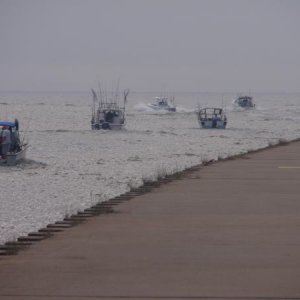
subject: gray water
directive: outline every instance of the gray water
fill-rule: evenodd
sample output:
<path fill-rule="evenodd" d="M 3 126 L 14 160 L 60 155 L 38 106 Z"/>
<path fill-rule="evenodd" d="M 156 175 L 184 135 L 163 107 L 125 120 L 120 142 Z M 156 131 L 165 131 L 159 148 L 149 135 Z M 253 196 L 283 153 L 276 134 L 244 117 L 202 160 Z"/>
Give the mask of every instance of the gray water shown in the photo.
<path fill-rule="evenodd" d="M 99 201 L 98 194 L 103 201 L 127 191 L 142 184 L 144 180 L 154 180 L 160 176 L 179 171 L 207 160 L 223 158 L 275 144 L 281 139 L 289 141 L 300 137 L 300 94 L 268 95 L 254 95 L 255 109 L 248 110 L 236 108 L 232 103 L 235 95 L 205 94 L 175 94 L 175 101 L 179 111 L 175 113 L 157 113 L 148 108 L 146 104 L 153 101 L 156 94 L 130 94 L 127 109 L 127 122 L 125 131 L 94 131 L 90 130 L 91 104 L 91 96 L 87 93 L 1 93 L 0 98 L 0 120 L 9 120 L 19 118 L 21 133 L 30 144 L 25 162 L 13 167 L 0 167 L 0 243 L 11 240 L 64 218 L 65 215 L 75 213 Z M 194 112 L 197 106 L 222 106 L 226 107 L 228 122 L 227 130 L 200 129 Z"/>

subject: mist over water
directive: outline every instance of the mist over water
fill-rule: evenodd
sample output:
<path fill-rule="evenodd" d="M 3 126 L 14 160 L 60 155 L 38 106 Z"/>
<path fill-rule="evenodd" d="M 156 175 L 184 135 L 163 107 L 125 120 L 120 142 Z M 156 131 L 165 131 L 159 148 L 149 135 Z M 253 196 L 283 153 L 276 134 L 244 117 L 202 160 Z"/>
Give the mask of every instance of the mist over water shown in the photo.
<path fill-rule="evenodd" d="M 225 94 L 175 94 L 176 113 L 156 112 L 147 107 L 147 103 L 152 102 L 157 94 L 130 94 L 127 109 L 126 130 L 117 131 L 94 131 L 90 130 L 91 106 L 91 95 L 83 93 L 0 93 L 0 120 L 8 120 L 19 119 L 21 133 L 30 144 L 25 162 L 13 167 L 0 167 L 0 244 L 39 229 L 50 223 L 63 219 L 66 214 L 71 214 L 90 206 L 100 200 L 104 201 L 127 191 L 132 187 L 141 185 L 144 180 L 154 180 L 159 176 L 179 171 L 207 160 L 222 158 L 275 144 L 281 139 L 289 141 L 300 137 L 300 94 L 268 94 L 254 95 L 255 109 L 247 110 L 235 107 L 232 103 L 235 95 Z M 225 107 L 228 119 L 227 130 L 200 129 L 195 112 L 196 106 Z"/>

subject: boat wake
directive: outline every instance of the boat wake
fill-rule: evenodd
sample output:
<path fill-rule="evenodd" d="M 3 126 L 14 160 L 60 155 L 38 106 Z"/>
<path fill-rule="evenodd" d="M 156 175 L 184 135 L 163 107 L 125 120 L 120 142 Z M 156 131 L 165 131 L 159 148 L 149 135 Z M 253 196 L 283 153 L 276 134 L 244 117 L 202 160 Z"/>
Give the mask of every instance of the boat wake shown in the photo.
<path fill-rule="evenodd" d="M 158 111 L 150 107 L 146 104 L 142 102 L 139 103 L 133 106 L 133 109 L 138 112 L 150 113 L 154 114 L 152 113 L 157 113 Z M 163 113 L 168 113 L 165 111 L 163 111 Z M 159 113 L 161 113 L 160 111 Z"/>
<path fill-rule="evenodd" d="M 46 163 L 33 160 L 29 159 L 27 159 L 23 161 L 16 165 L 16 169 L 23 169 L 21 170 L 28 169 L 43 169 L 47 167 L 48 165 Z"/>
<path fill-rule="evenodd" d="M 163 109 L 159 110 L 152 108 L 148 104 L 141 102 L 132 107 L 135 111 L 140 112 L 152 114 L 170 114 L 170 113 L 174 114 L 174 112 L 171 112 Z M 187 108 L 181 106 L 177 106 L 176 109 L 176 113 L 194 113 L 195 111 L 195 109 Z"/>

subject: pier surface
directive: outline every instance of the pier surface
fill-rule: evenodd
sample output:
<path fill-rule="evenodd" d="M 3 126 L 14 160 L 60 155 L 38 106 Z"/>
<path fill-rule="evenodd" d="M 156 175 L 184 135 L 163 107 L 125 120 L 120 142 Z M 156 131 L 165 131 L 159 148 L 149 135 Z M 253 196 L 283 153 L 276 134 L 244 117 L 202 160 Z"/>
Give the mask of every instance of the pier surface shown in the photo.
<path fill-rule="evenodd" d="M 37 243 L 16 255 L 8 256 L 0 256 L 0 299 L 11 300 L 59 300 L 72 299 L 76 300 L 107 299 L 235 299 L 300 299 L 300 142 L 294 142 L 284 146 L 276 147 L 234 159 L 211 164 L 197 171 L 187 174 L 183 179 L 163 185 L 146 194 L 141 195 L 114 207 L 115 213 L 91 217 L 84 223 L 57 233 L 52 237 Z"/>

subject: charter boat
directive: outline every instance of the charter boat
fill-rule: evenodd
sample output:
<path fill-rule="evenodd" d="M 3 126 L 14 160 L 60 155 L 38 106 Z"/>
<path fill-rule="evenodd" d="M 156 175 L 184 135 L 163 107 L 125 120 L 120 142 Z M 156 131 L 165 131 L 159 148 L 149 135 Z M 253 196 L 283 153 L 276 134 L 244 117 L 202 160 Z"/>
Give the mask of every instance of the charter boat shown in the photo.
<path fill-rule="evenodd" d="M 241 107 L 246 108 L 251 108 L 255 107 L 255 105 L 253 101 L 253 98 L 250 96 L 239 96 L 235 99 L 234 103 Z"/>
<path fill-rule="evenodd" d="M 225 129 L 227 124 L 227 117 L 222 108 L 202 108 L 197 111 L 197 115 L 199 124 L 202 128 L 216 128 Z"/>
<path fill-rule="evenodd" d="M 174 103 L 174 97 L 172 97 L 169 101 L 168 97 L 160 96 L 159 97 L 155 97 L 155 100 L 157 100 L 153 103 L 149 103 L 148 106 L 153 109 L 156 110 L 167 111 L 172 112 L 176 112 L 176 107 Z"/>
<path fill-rule="evenodd" d="M 96 93 L 92 88 L 93 100 L 92 114 L 91 125 L 92 130 L 97 130 L 104 129 L 102 130 L 115 129 L 122 129 L 125 125 L 126 117 L 125 113 L 125 109 L 128 93 L 129 95 L 129 90 L 124 90 L 123 97 L 124 95 L 123 102 L 123 107 L 118 102 L 118 92 L 109 100 L 104 93 L 100 91 L 99 98 Z"/>
<path fill-rule="evenodd" d="M 1 137 L 0 144 L 0 155 L 1 153 L 0 165 L 4 165 L 11 166 L 15 165 L 26 158 L 26 154 L 27 148 L 30 146 L 25 142 L 20 140 L 19 129 L 19 123 L 17 119 L 13 122 L 4 121 L 0 121 L 0 126 L 5 127 L 10 131 L 11 136 L 11 140 L 10 149 L 8 149 L 8 152 L 4 154 L 2 150 L 4 146 L 1 133 L 0 132 Z"/>

